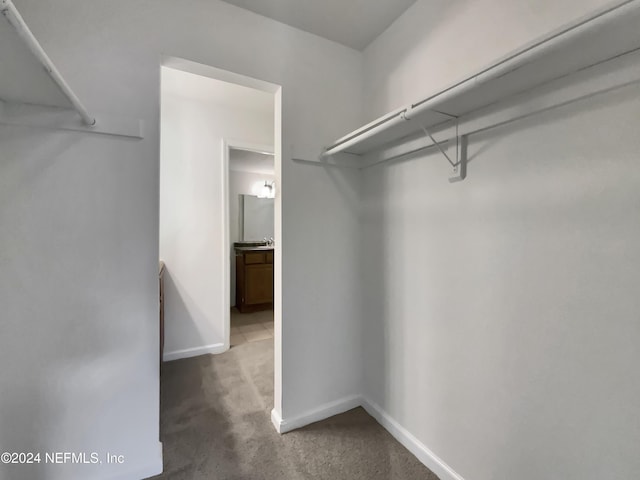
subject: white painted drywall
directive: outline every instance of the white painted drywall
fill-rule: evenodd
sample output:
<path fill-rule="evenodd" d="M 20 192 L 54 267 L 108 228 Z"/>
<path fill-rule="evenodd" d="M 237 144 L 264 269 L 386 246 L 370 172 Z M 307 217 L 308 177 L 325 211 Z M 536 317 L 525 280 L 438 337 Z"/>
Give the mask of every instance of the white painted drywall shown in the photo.
<path fill-rule="evenodd" d="M 242 224 L 243 220 L 239 196 L 243 194 L 253 194 L 255 186 L 264 183 L 264 181 L 274 181 L 275 177 L 267 174 L 261 173 L 239 172 L 230 170 L 229 175 L 229 200 L 230 246 L 230 263 L 231 267 L 230 272 L 231 283 L 230 287 L 231 297 L 231 306 L 235 306 L 235 251 L 232 244 L 242 240 Z M 233 149 L 230 158 L 230 162 L 233 162 Z"/>
<path fill-rule="evenodd" d="M 0 298 L 1 312 L 0 360 L 5 367 L 0 373 L 0 446 L 2 450 L 107 450 L 125 455 L 127 462 L 119 466 L 77 466 L 1 467 L 0 476 L 20 480 L 38 478 L 73 480 L 109 476 L 133 480 L 156 472 L 160 465 L 158 442 L 158 252 L 160 63 L 163 55 L 183 57 L 282 85 L 283 113 L 282 138 L 276 138 L 276 153 L 284 146 L 283 160 L 276 159 L 276 175 L 281 177 L 282 218 L 276 218 L 276 236 L 282 231 L 282 271 L 276 272 L 276 282 L 282 282 L 282 308 L 276 311 L 276 330 L 282 333 L 282 395 L 277 394 L 276 407 L 285 418 L 359 391 L 358 311 L 353 299 L 359 298 L 357 267 L 357 211 L 359 175 L 294 164 L 290 157 L 316 158 L 323 144 L 360 125 L 362 65 L 360 53 L 215 0 L 185 0 L 178 9 L 172 1 L 14 0 L 27 22 L 74 90 L 91 111 L 145 120 L 145 139 L 140 141 L 0 125 Z"/>
<path fill-rule="evenodd" d="M 162 87 L 160 191 L 160 257 L 165 263 L 165 352 L 170 358 L 176 352 L 187 350 L 193 354 L 203 354 L 201 350 L 213 345 L 225 345 L 225 328 L 223 274 L 223 244 L 225 234 L 224 222 L 222 140 L 231 138 L 259 144 L 272 145 L 274 137 L 274 112 L 231 107 L 209 101 L 183 97 Z M 162 81 L 170 84 L 173 77 L 195 77 L 191 74 L 168 68 L 162 68 Z M 225 82 L 206 78 L 211 91 L 225 88 Z"/>
<path fill-rule="evenodd" d="M 458 184 L 447 183 L 448 165 L 438 154 L 425 155 L 366 170 L 363 187 L 362 274 L 365 310 L 363 335 L 365 395 L 467 480 L 518 479 L 629 479 L 639 470 L 640 420 L 637 407 L 640 396 L 640 349 L 640 302 L 637 295 L 640 230 L 637 211 L 640 204 L 637 121 L 640 116 L 640 89 L 637 85 L 470 138 L 468 179 Z M 572 1 L 535 3 L 520 1 L 437 2 L 420 1 L 365 52 L 370 115 L 416 100 L 525 42 L 603 2 Z"/>
<path fill-rule="evenodd" d="M 45 478 L 55 480 L 95 478 L 142 478 L 158 472 L 162 467 L 158 430 L 158 308 L 157 251 L 153 233 L 157 233 L 157 206 L 156 147 L 149 141 L 136 141 L 18 127 L 0 126 L 0 323 L 0 360 L 4 366 L 0 374 L 0 451 L 42 452 L 42 463 L 30 465 L 0 465 L 0 478 L 23 479 Z M 44 452 L 99 452 L 101 460 L 108 451 L 125 456 L 123 465 L 99 465 L 45 464 Z"/>
<path fill-rule="evenodd" d="M 607 0 L 542 0 L 533 2 L 529 0 L 419 0 L 364 50 L 365 62 L 365 114 L 372 119 L 396 108 L 421 100 L 490 64 L 519 47 L 559 27 L 611 2 Z"/>

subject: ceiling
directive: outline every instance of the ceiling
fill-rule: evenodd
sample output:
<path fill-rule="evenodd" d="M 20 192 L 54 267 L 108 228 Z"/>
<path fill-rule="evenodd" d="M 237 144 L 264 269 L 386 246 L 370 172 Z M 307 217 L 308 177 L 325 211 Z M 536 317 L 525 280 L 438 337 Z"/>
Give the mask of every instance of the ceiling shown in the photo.
<path fill-rule="evenodd" d="M 309 32 L 358 50 L 362 50 L 368 45 L 415 2 L 415 0 L 304 0 L 225 0 L 226 2 L 289 25 L 296 28 Z"/>
<path fill-rule="evenodd" d="M 274 94 L 239 85 L 167 67 L 162 67 L 162 93 L 189 99 L 212 103 L 223 107 L 234 108 L 253 111 L 257 114 L 273 115 L 274 109 Z"/>
<path fill-rule="evenodd" d="M 274 159 L 273 155 L 259 153 L 245 150 L 235 149 L 230 149 L 229 165 L 229 169 L 233 171 L 255 173 L 269 175 L 274 175 Z"/>

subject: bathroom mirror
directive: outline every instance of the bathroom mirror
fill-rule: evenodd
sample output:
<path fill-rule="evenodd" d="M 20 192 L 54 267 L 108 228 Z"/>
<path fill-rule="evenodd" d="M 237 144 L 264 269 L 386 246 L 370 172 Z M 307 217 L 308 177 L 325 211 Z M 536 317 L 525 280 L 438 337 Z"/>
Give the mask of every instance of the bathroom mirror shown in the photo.
<path fill-rule="evenodd" d="M 250 195 L 240 195 L 241 210 L 243 218 L 241 223 L 243 228 L 242 237 L 243 241 L 262 241 L 264 238 L 269 239 L 274 237 L 274 198 L 260 198 Z"/>

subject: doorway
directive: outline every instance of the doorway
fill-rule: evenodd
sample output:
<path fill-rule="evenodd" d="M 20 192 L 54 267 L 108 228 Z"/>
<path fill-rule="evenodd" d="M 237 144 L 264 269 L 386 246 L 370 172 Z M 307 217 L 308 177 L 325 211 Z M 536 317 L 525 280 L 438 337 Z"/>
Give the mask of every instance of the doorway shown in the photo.
<path fill-rule="evenodd" d="M 230 348 L 247 343 L 269 339 L 273 342 L 274 332 L 274 268 L 275 228 L 274 224 L 276 183 L 273 150 L 267 145 L 250 145 L 227 141 L 225 154 L 228 167 L 229 216 L 230 274 Z"/>
<path fill-rule="evenodd" d="M 274 408 L 279 411 L 281 403 L 280 321 L 281 317 L 281 205 L 279 192 L 281 187 L 281 90 L 279 86 L 223 70 L 181 59 L 166 58 L 161 69 L 160 213 L 160 259 L 165 264 L 164 283 L 165 345 L 163 359 L 168 361 L 208 354 L 222 354 L 231 348 L 231 307 L 232 249 L 230 215 L 230 153 L 269 155 L 271 174 L 259 185 L 263 190 L 272 190 L 272 235 L 261 237 L 269 242 L 271 249 L 270 256 L 264 251 L 265 262 L 271 261 L 271 304 L 269 325 L 261 326 L 266 332 L 268 326 L 273 343 Z"/>

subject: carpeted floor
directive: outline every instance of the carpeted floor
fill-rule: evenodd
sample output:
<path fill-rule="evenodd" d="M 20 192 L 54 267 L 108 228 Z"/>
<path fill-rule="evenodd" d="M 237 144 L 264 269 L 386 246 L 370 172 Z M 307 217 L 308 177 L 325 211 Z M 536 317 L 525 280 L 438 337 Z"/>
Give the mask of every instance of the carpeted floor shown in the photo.
<path fill-rule="evenodd" d="M 164 448 L 164 473 L 154 479 L 188 480 L 290 480 L 322 479 L 387 480 L 437 480 L 436 476 L 427 469 L 361 408 L 356 409 L 283 435 L 277 434 L 270 420 L 273 394 L 273 341 L 269 339 L 240 345 L 221 355 L 196 357 L 164 364 L 162 376 L 161 417 L 161 438 Z"/>

